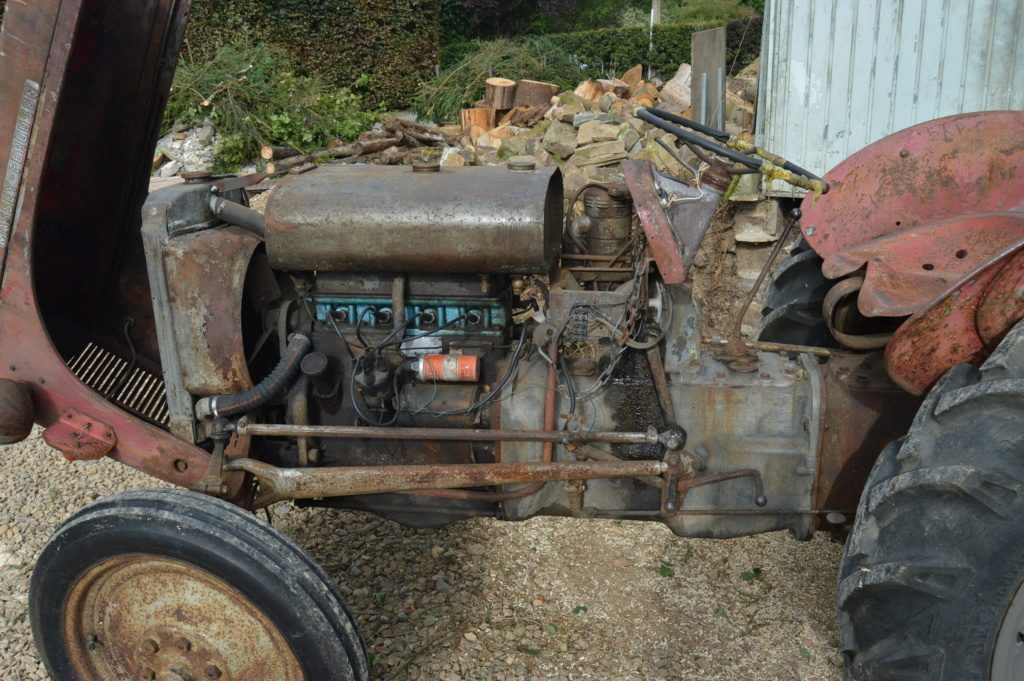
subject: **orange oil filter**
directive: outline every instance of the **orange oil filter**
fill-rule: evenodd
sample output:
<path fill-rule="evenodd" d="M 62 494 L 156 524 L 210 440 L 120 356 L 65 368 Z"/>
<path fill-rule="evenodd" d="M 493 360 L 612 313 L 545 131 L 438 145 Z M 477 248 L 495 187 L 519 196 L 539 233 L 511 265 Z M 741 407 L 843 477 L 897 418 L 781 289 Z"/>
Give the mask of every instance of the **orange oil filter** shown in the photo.
<path fill-rule="evenodd" d="M 473 355 L 425 355 L 416 363 L 415 368 L 419 380 L 433 380 L 455 382 L 477 382 L 479 374 L 480 357 Z"/>

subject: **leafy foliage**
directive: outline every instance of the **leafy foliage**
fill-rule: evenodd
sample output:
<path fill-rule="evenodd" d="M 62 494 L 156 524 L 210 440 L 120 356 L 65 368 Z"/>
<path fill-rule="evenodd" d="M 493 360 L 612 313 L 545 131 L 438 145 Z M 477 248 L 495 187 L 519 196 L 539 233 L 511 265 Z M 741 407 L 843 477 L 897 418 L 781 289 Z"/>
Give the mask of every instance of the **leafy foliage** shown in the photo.
<path fill-rule="evenodd" d="M 447 43 L 482 39 L 486 40 L 519 36 L 609 27 L 615 25 L 622 7 L 649 8 L 649 0 L 440 0 L 440 32 L 442 49 Z"/>
<path fill-rule="evenodd" d="M 662 78 L 671 78 L 680 63 L 690 63 L 691 33 L 724 25 L 726 30 L 727 68 L 732 76 L 759 56 L 762 22 L 759 16 L 727 22 L 703 22 L 656 26 L 653 33 L 653 50 L 649 50 L 649 30 L 647 26 L 582 31 L 514 40 L 479 41 L 446 45 L 443 50 L 442 75 L 424 83 L 413 107 L 423 116 L 454 119 L 460 109 L 483 97 L 489 66 L 495 75 L 515 79 L 524 78 L 551 82 L 565 89 L 574 88 L 582 79 L 617 75 L 637 64 L 650 65 Z"/>
<path fill-rule="evenodd" d="M 740 573 L 740 578 L 745 582 L 749 582 L 763 578 L 763 573 L 762 569 L 758 567 L 754 567 L 751 571 L 744 571 Z"/>
<path fill-rule="evenodd" d="M 737 0 L 683 0 L 662 7 L 662 19 L 664 23 L 707 22 L 750 18 L 758 14 L 755 10 L 744 6 Z"/>
<path fill-rule="evenodd" d="M 324 145 L 331 139 L 351 140 L 379 120 L 379 113 L 364 110 L 360 97 L 348 89 L 329 85 L 321 78 L 295 75 L 291 70 L 294 66 L 293 60 L 281 50 L 269 46 L 239 41 L 220 48 L 211 59 L 199 60 L 184 56 L 179 63 L 165 113 L 165 127 L 170 127 L 177 121 L 187 125 L 196 125 L 207 119 L 217 127 L 220 135 L 215 161 L 217 171 L 233 169 L 255 157 L 262 143 L 288 145 L 303 149 Z"/>
<path fill-rule="evenodd" d="M 660 24 L 653 28 L 653 49 L 649 49 L 649 29 L 646 25 L 627 28 L 603 29 L 551 35 L 549 39 L 569 53 L 577 55 L 580 61 L 589 65 L 601 64 L 604 73 L 617 75 L 635 64 L 650 66 L 663 78 L 671 78 L 680 63 L 691 63 L 691 36 L 694 32 L 722 26 L 726 27 L 727 68 L 732 76 L 759 56 L 762 25 L 761 17 L 752 16 L 746 19 L 676 24 Z"/>
<path fill-rule="evenodd" d="M 434 0 L 320 0 L 316 2 L 301 0 L 197 0 L 193 6 L 187 37 L 186 54 L 197 60 L 212 57 L 218 47 L 244 38 L 283 50 L 294 58 L 296 75 L 319 77 L 336 86 L 352 87 L 363 74 L 369 76 L 366 98 L 372 103 L 395 107 L 407 105 L 422 79 L 432 76 L 439 58 L 438 35 L 438 2 Z"/>
<path fill-rule="evenodd" d="M 496 75 L 516 80 L 529 79 L 554 83 L 562 89 L 575 88 L 580 78 L 579 68 L 569 54 L 545 37 L 533 37 L 521 41 L 501 40 L 471 43 L 473 47 L 456 64 L 442 72 L 440 76 L 423 84 L 413 107 L 424 117 L 455 119 L 460 109 L 483 97 L 485 93 L 485 82 L 491 70 Z"/>

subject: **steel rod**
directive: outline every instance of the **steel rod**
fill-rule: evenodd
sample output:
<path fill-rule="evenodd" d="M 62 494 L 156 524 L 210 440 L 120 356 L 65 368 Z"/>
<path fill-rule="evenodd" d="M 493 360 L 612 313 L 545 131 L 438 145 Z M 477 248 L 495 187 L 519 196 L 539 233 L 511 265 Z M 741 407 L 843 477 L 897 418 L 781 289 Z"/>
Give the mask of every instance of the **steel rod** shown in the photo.
<path fill-rule="evenodd" d="M 248 458 L 230 460 L 223 465 L 225 470 L 250 472 L 259 481 L 259 492 L 253 505 L 258 508 L 280 500 L 342 496 L 407 491 L 505 485 L 514 483 L 658 476 L 667 470 L 666 462 L 649 460 L 613 462 L 578 461 L 566 462 L 527 462 L 521 463 L 338 467 L 309 469 L 279 468 L 263 462 Z"/>
<path fill-rule="evenodd" d="M 786 352 L 803 353 L 826 357 L 831 357 L 835 352 L 826 348 L 759 341 L 747 339 L 742 339 L 747 346 L 756 349 L 771 352 Z M 706 345 L 715 345 L 722 346 L 727 345 L 729 341 L 725 339 L 712 337 L 703 337 L 702 342 Z"/>
<path fill-rule="evenodd" d="M 403 428 L 313 425 L 275 424 L 255 424 L 241 420 L 236 427 L 237 434 L 245 436 L 317 437 L 345 439 L 429 440 L 454 441 L 562 442 L 566 441 L 583 442 L 600 442 L 620 444 L 659 444 L 657 432 L 618 432 L 598 431 L 587 434 L 572 434 L 565 431 L 540 431 L 485 429 Z"/>

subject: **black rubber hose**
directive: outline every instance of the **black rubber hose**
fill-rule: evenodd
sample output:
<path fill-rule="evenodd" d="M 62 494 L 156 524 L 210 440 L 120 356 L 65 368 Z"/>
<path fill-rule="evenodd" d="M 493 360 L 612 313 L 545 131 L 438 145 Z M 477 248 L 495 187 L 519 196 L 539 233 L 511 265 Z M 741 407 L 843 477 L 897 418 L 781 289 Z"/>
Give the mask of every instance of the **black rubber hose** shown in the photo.
<path fill-rule="evenodd" d="M 236 395 L 222 395 L 209 398 L 209 408 L 214 417 L 227 417 L 251 411 L 261 406 L 278 394 L 293 380 L 300 368 L 301 360 L 311 348 L 311 340 L 306 336 L 298 333 L 293 335 L 274 370 L 262 381 L 251 389 Z"/>
<path fill-rule="evenodd" d="M 723 135 L 728 139 L 727 133 L 707 127 L 685 118 L 651 107 L 646 107 L 637 112 L 637 117 L 646 122 L 674 135 L 679 138 L 702 147 L 742 165 L 755 170 L 760 169 L 760 162 L 741 152 L 709 142 L 700 136 L 671 124 L 669 121 L 675 122 L 706 134 L 720 140 Z M 820 177 L 787 160 L 781 167 L 786 170 L 797 175 L 801 175 L 812 180 L 823 181 Z"/>

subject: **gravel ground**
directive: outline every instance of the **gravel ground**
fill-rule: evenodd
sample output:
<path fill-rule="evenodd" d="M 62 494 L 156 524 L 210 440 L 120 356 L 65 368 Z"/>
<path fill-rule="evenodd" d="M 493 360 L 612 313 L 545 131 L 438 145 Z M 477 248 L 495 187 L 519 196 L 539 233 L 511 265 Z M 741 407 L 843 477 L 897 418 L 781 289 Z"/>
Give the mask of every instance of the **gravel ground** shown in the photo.
<path fill-rule="evenodd" d="M 723 541 L 679 539 L 656 523 L 539 519 L 517 524 L 477 519 L 433 531 L 411 530 L 367 514 L 323 509 L 299 509 L 281 503 L 273 508 L 272 520 L 323 565 L 350 601 L 375 657 L 374 680 L 471 680 L 682 679 L 837 680 L 842 676 L 832 598 L 841 548 L 821 536 L 801 544 L 782 534 Z M 36 556 L 57 524 L 92 499 L 125 489 L 155 485 L 154 480 L 111 460 L 69 463 L 36 437 L 0 452 L 0 680 L 48 679 L 35 651 L 26 614 L 28 584 Z"/>

